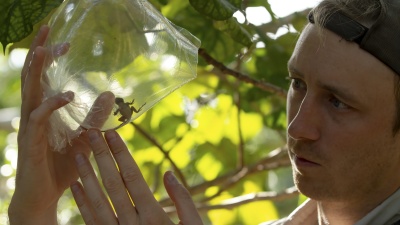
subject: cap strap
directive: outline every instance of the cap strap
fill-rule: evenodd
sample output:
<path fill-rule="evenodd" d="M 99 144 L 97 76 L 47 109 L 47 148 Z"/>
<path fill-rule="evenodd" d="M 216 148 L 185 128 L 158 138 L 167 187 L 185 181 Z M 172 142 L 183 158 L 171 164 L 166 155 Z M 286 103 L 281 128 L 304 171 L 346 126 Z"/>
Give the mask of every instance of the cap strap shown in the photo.
<path fill-rule="evenodd" d="M 369 29 L 356 21 L 343 14 L 339 11 L 335 11 L 337 12 L 332 13 L 324 25 L 324 27 L 344 38 L 345 40 L 355 42 L 359 44 L 360 44 L 366 34 L 368 30 Z M 313 12 L 311 11 L 308 16 L 308 18 L 309 22 L 314 24 L 315 22 L 313 15 Z"/>

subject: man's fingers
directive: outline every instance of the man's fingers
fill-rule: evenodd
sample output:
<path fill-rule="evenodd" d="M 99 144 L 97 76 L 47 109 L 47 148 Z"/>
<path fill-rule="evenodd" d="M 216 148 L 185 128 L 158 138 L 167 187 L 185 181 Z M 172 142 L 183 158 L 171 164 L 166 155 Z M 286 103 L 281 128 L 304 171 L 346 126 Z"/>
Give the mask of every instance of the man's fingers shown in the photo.
<path fill-rule="evenodd" d="M 87 197 L 85 192 L 82 186 L 79 182 L 74 182 L 70 187 L 72 193 L 76 203 L 82 216 L 84 220 L 86 225 L 97 225 L 98 223 L 94 211 L 88 198 Z"/>
<path fill-rule="evenodd" d="M 74 96 L 74 92 L 69 91 L 68 92 L 62 93 L 52 97 L 43 102 L 42 104 L 29 114 L 28 122 L 26 122 L 26 126 L 29 127 L 25 135 L 29 144 L 33 147 L 28 149 L 35 149 L 36 142 L 42 142 L 41 137 L 45 131 L 46 126 L 49 119 L 52 113 L 56 110 L 64 106 L 73 100 Z"/>
<path fill-rule="evenodd" d="M 30 65 L 30 64 L 32 60 L 33 54 L 37 46 L 43 46 L 46 40 L 47 36 L 49 32 L 49 27 L 45 25 L 41 27 L 37 35 L 32 43 L 30 47 L 30 49 L 26 57 L 25 62 L 23 68 L 21 72 L 21 93 L 22 91 L 25 83 L 25 79 L 27 75 Z"/>
<path fill-rule="evenodd" d="M 46 100 L 42 103 L 34 110 L 29 114 L 29 116 L 27 126 L 30 126 L 30 130 L 35 133 L 42 132 L 44 132 L 43 128 L 44 129 L 52 113 L 56 110 L 64 106 L 70 102 L 74 99 L 74 93 L 70 91 L 67 91 L 67 92 L 56 95 Z"/>
<path fill-rule="evenodd" d="M 140 170 L 132 157 L 125 144 L 121 138 L 115 130 L 106 131 L 105 135 L 108 145 L 109 145 L 115 160 L 117 162 L 120 172 L 121 176 L 130 195 L 134 203 L 136 208 L 140 214 L 149 214 L 149 212 L 153 213 L 157 215 L 157 210 L 161 208 L 158 203 L 155 199 L 146 182 L 142 175 Z"/>
<path fill-rule="evenodd" d="M 47 122 L 53 111 L 57 110 L 70 102 L 74 97 L 74 92 L 67 92 L 65 93 L 59 94 L 50 98 L 45 101 L 36 109 L 30 114 L 27 124 L 25 126 L 30 129 L 27 129 L 25 134 L 19 136 L 18 144 L 22 146 L 28 146 L 22 151 L 18 152 L 19 156 L 18 158 L 21 168 L 26 166 L 30 167 L 41 166 L 41 162 L 46 159 L 46 149 L 47 141 L 43 139 L 46 127 Z"/>
<path fill-rule="evenodd" d="M 89 112 L 81 125 L 84 129 L 96 128 L 100 130 L 102 129 L 102 127 L 108 118 L 114 106 L 115 102 L 115 96 L 112 92 L 108 91 L 101 93 L 97 98 L 93 104 Z"/>
<path fill-rule="evenodd" d="M 168 193 L 168 194 L 174 203 L 177 210 L 178 216 L 182 224 L 199 225 L 203 224 L 194 203 L 188 190 L 181 184 L 178 181 L 171 171 L 167 171 L 164 176 L 164 184 Z"/>
<path fill-rule="evenodd" d="M 138 220 L 137 216 L 136 211 L 126 190 L 125 185 L 116 166 L 108 146 L 102 135 L 102 134 L 99 130 L 91 129 L 88 132 L 91 147 L 93 150 L 93 154 L 96 160 L 101 176 L 103 184 L 112 202 L 118 217 L 119 222 L 122 224 L 129 224 L 133 222 Z"/>
<path fill-rule="evenodd" d="M 29 114 L 40 105 L 43 95 L 42 97 L 41 81 L 43 72 L 53 60 L 53 58 L 58 57 L 66 53 L 69 48 L 69 44 L 65 43 L 53 46 L 51 49 L 45 49 L 43 46 L 45 42 L 49 32 L 49 26 L 42 26 L 39 31 L 37 35 L 32 43 L 29 51 L 26 57 L 25 61 L 24 66 L 21 72 L 21 94 L 22 98 L 21 115 L 21 125 L 20 130 L 24 131 L 28 120 Z M 47 76 L 42 78 L 46 80 Z"/>
<path fill-rule="evenodd" d="M 21 117 L 21 125 L 20 129 L 23 133 L 26 126 L 31 112 L 35 109 L 41 104 L 42 100 L 42 92 L 40 83 L 40 79 L 42 71 L 44 61 L 45 57 L 45 49 L 39 46 L 35 50 L 29 69 L 28 74 L 25 78 L 24 86 L 22 88 L 22 94 Z"/>
<path fill-rule="evenodd" d="M 22 91 L 25 83 L 25 80 L 30 68 L 32 59 L 33 58 L 36 47 L 41 46 L 43 47 L 49 33 L 50 28 L 47 25 L 43 25 L 40 29 L 37 35 L 31 44 L 31 45 L 25 60 L 24 65 L 21 72 L 21 89 Z M 69 48 L 69 43 L 61 43 L 63 44 L 58 44 L 47 50 L 47 55 L 46 66 L 50 65 L 51 62 L 56 58 L 63 55 L 68 52 Z"/>
<path fill-rule="evenodd" d="M 56 58 L 57 58 L 65 54 L 69 51 L 70 45 L 69 43 L 60 43 L 62 44 L 57 44 L 53 46 L 52 46 L 48 49 L 47 50 L 47 57 L 46 62 L 45 64 L 47 68 Z"/>
<path fill-rule="evenodd" d="M 113 225 L 113 224 L 117 225 L 118 223 L 112 208 L 107 198 L 103 192 L 98 181 L 94 171 L 89 161 L 84 154 L 79 153 L 75 157 L 77 169 L 85 190 L 91 190 L 86 192 L 87 200 L 88 198 L 92 207 L 94 212 L 97 216 L 98 220 L 102 224 Z"/>
<path fill-rule="evenodd" d="M 77 132 L 81 131 L 85 131 L 91 127 L 95 127 L 99 129 L 101 128 L 107 119 L 113 108 L 115 100 L 115 95 L 111 92 L 107 91 L 100 94 L 95 101 L 80 127 L 79 127 Z M 90 155 L 90 145 L 88 137 L 87 132 L 80 132 L 80 136 L 72 140 L 74 148 L 67 146 L 68 149 L 67 152 L 73 161 L 73 159 L 78 151 L 87 155 Z"/>
<path fill-rule="evenodd" d="M 69 43 L 62 43 L 49 47 L 51 48 L 46 48 L 45 56 L 44 62 L 42 68 L 45 70 L 53 63 L 54 59 L 59 57 L 67 53 L 69 49 L 70 45 Z M 49 80 L 47 76 L 46 75 L 45 71 L 42 71 L 41 78 L 41 79 L 44 83 L 48 85 L 49 84 Z M 53 74 L 53 76 L 58 76 L 61 74 Z"/>

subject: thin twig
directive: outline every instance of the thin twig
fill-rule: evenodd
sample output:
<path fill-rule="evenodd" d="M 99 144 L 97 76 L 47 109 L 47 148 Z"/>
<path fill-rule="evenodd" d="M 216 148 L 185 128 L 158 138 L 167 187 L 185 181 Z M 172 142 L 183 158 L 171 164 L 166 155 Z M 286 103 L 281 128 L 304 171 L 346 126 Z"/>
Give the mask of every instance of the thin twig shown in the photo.
<path fill-rule="evenodd" d="M 235 101 L 237 109 L 237 113 L 238 133 L 239 143 L 237 152 L 238 152 L 237 156 L 238 158 L 237 165 L 237 169 L 241 169 L 243 168 L 245 164 L 244 155 L 244 143 L 242 131 L 241 120 L 241 97 L 239 92 L 236 92 L 235 95 Z"/>
<path fill-rule="evenodd" d="M 240 80 L 236 80 L 232 86 L 234 89 L 233 99 L 237 109 L 237 126 L 238 136 L 239 142 L 237 150 L 237 169 L 239 169 L 243 168 L 245 164 L 244 161 L 244 143 L 241 124 L 241 97 L 239 89 L 240 85 Z M 240 71 L 241 70 L 243 55 L 241 52 L 237 57 L 235 69 L 236 71 Z"/>
<path fill-rule="evenodd" d="M 202 56 L 205 61 L 220 70 L 222 73 L 230 75 L 244 82 L 249 83 L 265 91 L 270 92 L 279 96 L 282 97 L 286 98 L 287 93 L 286 90 L 272 84 L 262 81 L 253 78 L 248 75 L 242 73 L 231 69 L 227 67 L 223 64 L 215 59 L 207 53 L 204 49 L 200 48 L 198 52 L 200 56 Z"/>

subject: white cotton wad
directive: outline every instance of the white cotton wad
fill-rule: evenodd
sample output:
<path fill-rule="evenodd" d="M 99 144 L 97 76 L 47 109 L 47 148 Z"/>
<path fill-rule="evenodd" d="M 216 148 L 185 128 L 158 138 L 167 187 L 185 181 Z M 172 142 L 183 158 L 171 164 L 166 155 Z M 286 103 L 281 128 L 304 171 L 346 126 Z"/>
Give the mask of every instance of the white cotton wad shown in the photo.
<path fill-rule="evenodd" d="M 158 12 L 149 2 L 141 0 L 65 0 L 49 21 L 50 31 L 46 44 L 49 51 L 41 82 L 44 93 L 44 100 L 55 95 L 68 91 L 73 91 L 75 96 L 72 102 L 52 114 L 49 125 L 49 143 L 56 150 L 61 152 L 65 150 L 66 146 L 84 130 L 91 128 L 97 128 L 103 131 L 111 129 L 116 129 L 132 121 L 148 110 L 158 102 L 173 91 L 196 77 L 196 70 L 200 41 L 185 30 L 174 25 Z"/>

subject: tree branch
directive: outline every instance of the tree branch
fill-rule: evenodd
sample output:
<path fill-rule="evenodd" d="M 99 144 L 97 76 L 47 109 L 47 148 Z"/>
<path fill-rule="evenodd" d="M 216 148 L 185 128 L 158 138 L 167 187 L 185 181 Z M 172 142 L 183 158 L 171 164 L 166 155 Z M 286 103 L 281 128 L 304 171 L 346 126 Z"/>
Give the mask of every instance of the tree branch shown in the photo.
<path fill-rule="evenodd" d="M 210 210 L 221 209 L 231 209 L 248 203 L 267 200 L 274 201 L 280 201 L 292 198 L 298 196 L 299 193 L 295 187 L 287 188 L 283 193 L 271 192 L 261 192 L 249 194 L 244 195 L 236 197 L 223 201 L 219 204 L 214 205 L 202 204 L 196 204 L 196 207 L 199 212 L 205 212 Z M 175 206 L 170 206 L 163 209 L 169 214 L 175 214 L 176 210 Z"/>
<path fill-rule="evenodd" d="M 208 63 L 221 71 L 222 73 L 230 75 L 244 82 L 249 83 L 265 91 L 278 95 L 278 96 L 286 98 L 287 93 L 286 90 L 272 84 L 258 80 L 253 78 L 248 75 L 242 73 L 231 69 L 227 67 L 223 64 L 215 59 L 207 53 L 204 49 L 200 48 L 198 52 L 200 56 L 202 56 L 204 60 Z"/>
<path fill-rule="evenodd" d="M 288 157 L 286 147 L 282 148 L 279 148 L 273 151 L 265 158 L 251 165 L 243 167 L 243 168 L 224 175 L 213 180 L 205 182 L 201 184 L 194 186 L 190 189 L 192 195 L 195 194 L 202 193 L 209 187 L 213 186 L 217 186 L 225 183 L 233 183 L 237 182 L 245 176 L 258 172 L 268 170 L 274 169 L 290 165 L 290 161 Z"/>
<path fill-rule="evenodd" d="M 221 176 L 213 180 L 204 182 L 200 184 L 188 188 L 188 190 L 191 194 L 193 196 L 197 194 L 204 193 L 209 187 L 216 186 L 221 186 L 219 193 L 227 189 L 235 184 L 245 177 L 258 172 L 275 169 L 288 166 L 290 165 L 290 161 L 287 152 L 286 145 L 285 147 L 279 148 L 272 151 L 266 158 L 262 159 L 254 164 L 247 166 L 245 166 L 241 169 L 236 170 Z M 172 201 L 168 198 L 159 201 L 161 205 L 165 206 L 172 205 Z"/>
<path fill-rule="evenodd" d="M 169 152 L 164 149 L 153 136 L 152 136 L 138 125 L 132 122 L 131 123 L 137 131 L 141 134 L 149 141 L 161 151 L 166 159 L 170 162 L 174 170 L 174 173 L 178 176 L 182 183 L 187 189 L 188 187 L 188 185 L 186 179 L 183 174 L 181 170 L 179 169 L 175 163 L 171 158 L 169 155 Z"/>
<path fill-rule="evenodd" d="M 229 188 L 233 186 L 238 182 L 244 178 L 244 177 L 254 173 L 263 171 L 267 170 L 271 170 L 270 169 L 269 167 L 263 169 L 263 160 L 259 161 L 259 166 L 256 166 L 256 168 L 259 167 L 257 171 L 251 169 L 249 170 L 242 170 L 239 174 L 238 172 L 239 178 L 229 180 L 221 185 L 219 188 L 218 192 L 200 201 L 201 202 L 206 202 L 216 197 L 217 197 L 225 191 L 229 189 Z"/>
<path fill-rule="evenodd" d="M 295 12 L 285 17 L 275 19 L 269 23 L 263 24 L 259 26 L 256 26 L 257 28 L 258 29 L 264 33 L 273 33 L 275 34 L 279 28 L 285 25 L 290 24 L 292 23 L 295 18 L 296 17 L 301 16 L 305 18 L 306 18 L 311 9 L 309 8 L 302 11 L 296 12 Z"/>

